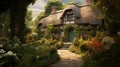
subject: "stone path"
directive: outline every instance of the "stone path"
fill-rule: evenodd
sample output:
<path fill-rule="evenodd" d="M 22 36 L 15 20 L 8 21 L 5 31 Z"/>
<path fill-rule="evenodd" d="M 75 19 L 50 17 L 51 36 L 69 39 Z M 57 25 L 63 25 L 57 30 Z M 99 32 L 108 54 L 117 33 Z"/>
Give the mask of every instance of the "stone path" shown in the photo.
<path fill-rule="evenodd" d="M 49 67 L 80 67 L 81 60 L 80 59 L 80 55 L 75 54 L 70 52 L 67 50 L 58 50 L 58 54 L 60 55 L 61 59 L 61 60 L 54 64 Z"/>

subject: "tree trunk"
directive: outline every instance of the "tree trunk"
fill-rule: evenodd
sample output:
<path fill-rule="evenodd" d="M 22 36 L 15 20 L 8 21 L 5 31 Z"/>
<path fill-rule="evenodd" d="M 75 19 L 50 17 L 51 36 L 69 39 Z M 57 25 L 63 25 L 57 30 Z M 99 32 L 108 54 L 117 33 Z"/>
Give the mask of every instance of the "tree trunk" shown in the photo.
<path fill-rule="evenodd" d="M 25 26 L 24 21 L 25 23 L 25 17 L 27 6 L 25 2 L 22 2 L 18 4 L 13 8 L 11 10 L 11 22 L 10 26 L 11 32 L 11 38 L 14 38 L 12 37 L 17 36 L 23 44 L 25 42 L 24 37 L 24 32 Z"/>

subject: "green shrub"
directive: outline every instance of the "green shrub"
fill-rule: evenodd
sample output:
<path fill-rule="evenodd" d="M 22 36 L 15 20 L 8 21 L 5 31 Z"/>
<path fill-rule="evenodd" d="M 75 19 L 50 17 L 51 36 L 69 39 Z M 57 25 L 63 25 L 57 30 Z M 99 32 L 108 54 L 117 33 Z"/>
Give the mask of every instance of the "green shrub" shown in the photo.
<path fill-rule="evenodd" d="M 57 41 L 59 42 L 55 43 L 56 48 L 58 48 L 58 49 L 62 47 L 63 46 L 63 42 L 61 41 Z"/>
<path fill-rule="evenodd" d="M 48 67 L 48 65 L 57 61 L 60 59 L 59 54 L 58 56 L 56 47 L 51 47 L 47 45 L 46 44 L 48 40 L 44 39 L 46 40 L 43 40 L 42 44 L 38 43 L 40 44 L 33 43 L 29 44 L 21 44 L 21 42 L 19 42 L 19 39 L 15 39 L 17 40 L 13 40 L 11 43 L 11 41 L 5 44 L 0 45 L 0 67 Z M 54 60 L 55 61 L 50 61 L 50 60 Z M 7 65 L 9 66 L 6 66 Z"/>
<path fill-rule="evenodd" d="M 79 47 L 77 47 L 72 44 L 71 46 L 70 44 L 69 51 L 72 52 L 79 54 L 81 52 Z"/>
<path fill-rule="evenodd" d="M 80 45 L 79 38 L 77 37 L 75 37 L 73 41 L 74 46 L 78 47 Z"/>
<path fill-rule="evenodd" d="M 0 37 L 0 43 L 4 43 L 10 40 L 9 39 L 9 38 L 4 37 Z"/>
<path fill-rule="evenodd" d="M 120 43 L 116 43 L 114 44 L 113 44 L 109 50 L 104 50 L 102 49 L 97 52 L 98 53 L 90 53 L 85 55 L 83 59 L 82 57 L 82 59 L 84 63 L 83 62 L 82 67 L 119 67 L 120 65 L 119 61 L 120 63 L 120 58 L 119 60 L 120 56 L 120 51 L 119 53 L 120 49 Z"/>
<path fill-rule="evenodd" d="M 84 40 L 82 42 L 81 40 L 80 47 L 81 52 L 89 51 L 88 50 L 88 46 L 90 42 L 91 41 L 86 40 L 88 41 Z"/>
<path fill-rule="evenodd" d="M 99 40 L 99 41 L 103 41 L 102 40 L 105 36 L 105 32 L 103 32 L 97 31 L 96 34 L 95 38 Z"/>
<path fill-rule="evenodd" d="M 88 45 L 81 45 L 80 48 L 81 52 L 84 52 L 88 50 Z"/>

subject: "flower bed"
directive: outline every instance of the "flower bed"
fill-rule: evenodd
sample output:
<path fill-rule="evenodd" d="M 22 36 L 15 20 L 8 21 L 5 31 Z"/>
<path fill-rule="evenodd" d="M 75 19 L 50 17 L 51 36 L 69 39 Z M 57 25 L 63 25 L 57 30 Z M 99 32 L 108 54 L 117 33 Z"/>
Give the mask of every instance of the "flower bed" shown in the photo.
<path fill-rule="evenodd" d="M 108 36 L 103 36 L 105 37 L 99 37 L 101 38 L 97 37 L 93 38 L 90 43 L 89 46 L 89 51 L 88 49 L 89 52 L 85 54 L 82 58 L 83 64 L 82 62 L 81 67 L 119 67 L 120 65 L 120 58 L 119 60 L 120 56 L 120 51 L 119 53 L 120 49 L 120 42 L 116 41 L 115 43 L 115 41 L 112 37 Z"/>
<path fill-rule="evenodd" d="M 58 54 L 57 55 L 57 50 L 53 45 L 52 47 L 47 45 L 34 43 L 30 44 L 21 44 L 18 38 L 17 40 L 16 37 L 14 40 L 10 41 L 5 44 L 0 44 L 0 67 L 45 67 L 52 63 L 56 62 L 56 61 L 60 60 L 60 58 Z"/>

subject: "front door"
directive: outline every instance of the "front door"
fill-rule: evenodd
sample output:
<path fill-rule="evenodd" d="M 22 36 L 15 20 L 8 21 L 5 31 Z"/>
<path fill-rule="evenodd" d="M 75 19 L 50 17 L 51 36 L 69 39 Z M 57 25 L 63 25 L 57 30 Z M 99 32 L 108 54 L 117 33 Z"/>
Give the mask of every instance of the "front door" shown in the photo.
<path fill-rule="evenodd" d="M 73 41 L 74 37 L 74 31 L 73 30 L 69 30 L 68 35 L 68 41 L 71 42 Z"/>

